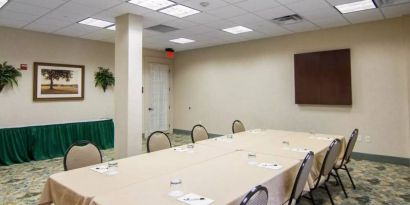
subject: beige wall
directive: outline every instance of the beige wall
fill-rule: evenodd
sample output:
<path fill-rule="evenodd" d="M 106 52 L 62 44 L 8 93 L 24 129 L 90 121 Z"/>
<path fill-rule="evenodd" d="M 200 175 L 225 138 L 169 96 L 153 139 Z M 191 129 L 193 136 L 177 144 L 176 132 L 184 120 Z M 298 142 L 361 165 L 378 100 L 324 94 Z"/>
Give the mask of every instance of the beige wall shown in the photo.
<path fill-rule="evenodd" d="M 0 61 L 7 61 L 11 64 L 17 67 L 21 64 L 28 64 L 28 70 L 22 72 L 22 76 L 19 80 L 19 86 L 12 89 L 8 87 L 0 94 L 0 127 L 27 126 L 25 125 L 56 123 L 71 121 L 75 121 L 90 120 L 104 118 L 113 118 L 114 114 L 114 101 L 113 89 L 109 89 L 105 94 L 100 88 L 94 88 L 94 73 L 98 70 L 98 66 L 108 67 L 114 70 L 114 44 L 101 42 L 41 33 L 8 28 L 4 27 L 0 27 Z M 33 80 L 33 62 L 44 62 L 85 65 L 85 101 L 47 102 L 33 102 L 32 98 Z M 150 62 L 169 64 L 171 68 L 174 62 L 165 58 L 163 52 L 146 49 L 143 50 L 144 61 L 144 78 L 149 78 L 149 73 L 145 72 Z M 148 116 L 144 113 L 145 122 Z"/>
<path fill-rule="evenodd" d="M 405 157 L 409 157 L 409 94 L 407 74 L 409 53 L 408 47 L 404 43 L 410 32 L 405 33 L 402 28 L 409 25 L 409 19 L 402 18 L 390 20 L 285 36 L 183 52 L 177 54 L 175 63 L 174 80 L 175 128 L 190 130 L 194 124 L 202 122 L 211 133 L 231 133 L 231 122 L 236 119 L 242 120 L 248 128 L 266 128 L 307 131 L 312 130 L 318 132 L 348 135 L 355 127 L 360 128 L 362 139 L 355 150 L 360 152 Z M 294 77 L 293 54 L 297 53 L 336 49 L 351 48 L 353 107 L 295 105 L 294 100 Z M 370 142 L 365 142 L 364 136 L 370 136 Z"/>

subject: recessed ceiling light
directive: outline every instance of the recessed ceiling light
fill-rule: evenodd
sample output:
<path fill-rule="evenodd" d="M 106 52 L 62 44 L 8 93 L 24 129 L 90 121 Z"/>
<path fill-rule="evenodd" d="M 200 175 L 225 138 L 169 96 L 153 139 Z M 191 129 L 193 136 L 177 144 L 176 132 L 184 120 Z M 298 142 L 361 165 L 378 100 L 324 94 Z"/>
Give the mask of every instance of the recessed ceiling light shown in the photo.
<path fill-rule="evenodd" d="M 129 3 L 135 4 L 139 6 L 147 8 L 153 10 L 158 10 L 175 4 L 174 2 L 166 0 L 130 0 Z"/>
<path fill-rule="evenodd" d="M 241 26 L 237 26 L 235 27 L 234 27 L 223 29 L 223 31 L 234 34 L 238 34 L 248 32 L 253 31 L 253 30 L 246 27 Z"/>
<path fill-rule="evenodd" d="M 344 14 L 360 11 L 377 8 L 373 0 L 362 0 L 360 1 L 349 3 L 338 5 L 337 5 L 334 7 L 340 11 L 340 12 Z"/>
<path fill-rule="evenodd" d="M 177 5 L 161 10 L 160 12 L 170 15 L 180 18 L 181 18 L 195 14 L 200 13 L 200 11 L 194 9 L 181 5 Z"/>
<path fill-rule="evenodd" d="M 115 31 L 116 30 L 116 26 L 114 25 L 112 26 L 106 28 L 106 29 Z"/>
<path fill-rule="evenodd" d="M 176 39 L 170 40 L 172 42 L 181 44 L 192 43 L 196 41 L 194 40 L 184 38 L 180 38 Z"/>
<path fill-rule="evenodd" d="M 0 0 L 0 8 L 2 8 L 8 1 L 9 0 Z"/>
<path fill-rule="evenodd" d="M 88 18 L 84 20 L 83 20 L 77 23 L 88 25 L 97 27 L 101 28 L 105 28 L 105 27 L 113 25 L 114 23 L 102 20 L 92 18 Z"/>

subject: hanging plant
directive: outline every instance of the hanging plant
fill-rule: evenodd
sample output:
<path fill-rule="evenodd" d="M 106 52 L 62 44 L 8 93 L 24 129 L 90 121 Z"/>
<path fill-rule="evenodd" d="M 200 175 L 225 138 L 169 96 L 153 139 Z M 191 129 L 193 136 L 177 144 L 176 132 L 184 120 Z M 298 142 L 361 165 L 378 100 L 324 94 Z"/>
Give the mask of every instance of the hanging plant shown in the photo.
<path fill-rule="evenodd" d="M 13 85 L 18 85 L 18 82 L 16 78 L 21 76 L 21 72 L 11 65 L 8 65 L 5 61 L 2 65 L 0 62 L 0 93 L 6 85 L 11 85 L 9 86 L 13 87 Z"/>
<path fill-rule="evenodd" d="M 113 73 L 107 68 L 99 67 L 99 71 L 95 73 L 95 85 L 96 87 L 101 86 L 104 92 L 105 92 L 108 87 L 110 86 L 114 86 L 115 84 L 115 79 Z"/>

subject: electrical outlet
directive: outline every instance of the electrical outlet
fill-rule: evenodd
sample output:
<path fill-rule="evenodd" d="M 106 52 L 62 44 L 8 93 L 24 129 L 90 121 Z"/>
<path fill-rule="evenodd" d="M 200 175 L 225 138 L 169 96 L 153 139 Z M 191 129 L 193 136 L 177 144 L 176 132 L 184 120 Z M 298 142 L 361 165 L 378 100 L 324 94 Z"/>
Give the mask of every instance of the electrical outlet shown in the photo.
<path fill-rule="evenodd" d="M 371 137 L 369 136 L 365 136 L 365 142 L 370 143 L 371 141 Z"/>

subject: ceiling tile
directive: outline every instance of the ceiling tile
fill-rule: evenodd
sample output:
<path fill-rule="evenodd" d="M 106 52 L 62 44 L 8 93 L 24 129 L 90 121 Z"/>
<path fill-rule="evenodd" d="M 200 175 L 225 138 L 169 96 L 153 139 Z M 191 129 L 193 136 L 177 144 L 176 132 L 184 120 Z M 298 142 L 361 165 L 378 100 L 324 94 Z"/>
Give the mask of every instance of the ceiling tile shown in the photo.
<path fill-rule="evenodd" d="M 117 5 L 124 3 L 124 1 L 120 0 L 70 0 L 75 3 L 79 3 L 86 6 L 89 6 L 102 9 L 107 9 Z"/>
<path fill-rule="evenodd" d="M 95 32 L 82 36 L 82 38 L 84 38 L 94 40 L 114 39 L 115 39 L 115 31 L 113 31 L 106 29 L 100 29 Z"/>
<path fill-rule="evenodd" d="M 245 24 L 249 24 L 257 22 L 263 21 L 265 20 L 260 17 L 255 15 L 256 14 L 249 13 L 244 15 L 238 16 L 228 19 L 229 20 L 238 24 L 239 25 Z"/>
<path fill-rule="evenodd" d="M 360 23 L 372 21 L 381 20 L 384 18 L 382 14 L 379 9 L 370 9 L 372 10 L 368 10 L 351 13 L 345 14 L 343 15 L 352 23 Z"/>
<path fill-rule="evenodd" d="M 229 4 L 222 0 L 189 0 L 181 3 L 183 5 L 196 9 L 201 11 L 205 11 L 222 7 L 227 5 Z M 208 6 L 204 7 L 199 4 L 202 2 L 208 2 L 209 4 Z"/>
<path fill-rule="evenodd" d="M 267 0 L 248 0 L 234 4 L 237 6 L 245 10 L 250 11 L 256 11 L 271 8 L 276 7 L 281 5 L 276 2 L 277 1 Z"/>
<path fill-rule="evenodd" d="M 328 28 L 342 26 L 348 25 L 351 24 L 342 17 L 340 16 L 333 16 L 335 17 L 319 18 L 311 20 L 310 21 L 319 26 L 322 28 Z"/>
<path fill-rule="evenodd" d="M 234 22 L 226 20 L 217 20 L 219 21 L 215 21 L 204 24 L 209 27 L 214 28 L 219 30 L 232 27 L 237 26 L 238 24 Z"/>
<path fill-rule="evenodd" d="M 100 28 L 96 27 L 79 24 L 74 24 L 70 26 L 69 26 L 57 31 L 53 32 L 54 34 L 70 36 L 78 37 L 83 36 L 89 34 L 98 30 L 100 30 Z"/>
<path fill-rule="evenodd" d="M 0 12 L 4 10 L 5 10 L 22 13 L 31 15 L 39 17 L 45 14 L 51 10 L 48 8 L 41 7 L 23 3 L 12 1 L 8 3 L 1 9 L 1 11 Z"/>
<path fill-rule="evenodd" d="M 386 7 L 382 8 L 382 11 L 386 18 L 390 18 L 399 17 L 401 16 L 410 14 L 410 4 L 401 4 L 403 5 L 398 5 Z"/>
<path fill-rule="evenodd" d="M 298 12 L 308 10 L 314 10 L 317 12 L 322 9 L 325 8 L 330 8 L 331 6 L 324 0 L 305 0 L 303 1 L 299 1 L 288 4 L 287 7 L 292 10 L 298 13 Z"/>
<path fill-rule="evenodd" d="M 283 6 L 277 6 L 279 7 L 269 8 L 271 9 L 262 10 L 255 12 L 254 13 L 259 16 L 265 19 L 271 20 L 272 19 L 280 17 L 294 14 L 294 12 L 287 8 Z"/>
<path fill-rule="evenodd" d="M 231 6 L 227 6 L 215 9 L 209 10 L 206 12 L 208 13 L 221 18 L 228 18 L 245 14 L 248 12 L 235 6 L 229 5 Z"/>
<path fill-rule="evenodd" d="M 26 4 L 33 6 L 41 7 L 46 8 L 53 9 L 63 4 L 64 3 L 68 2 L 68 0 L 14 0 L 12 1 Z"/>
<path fill-rule="evenodd" d="M 183 18 L 186 20 L 201 24 L 204 24 L 208 22 L 213 21 L 219 20 L 220 19 L 216 17 L 205 13 L 201 13 L 193 15 Z"/>
<path fill-rule="evenodd" d="M 256 23 L 255 23 L 251 25 L 245 25 L 248 27 L 256 31 L 258 31 L 266 34 L 272 36 L 282 35 L 292 33 L 291 31 L 285 29 L 280 26 L 277 25 L 272 22 L 264 21 Z"/>
<path fill-rule="evenodd" d="M 303 22 L 293 24 L 285 25 L 283 27 L 294 32 L 302 32 L 314 30 L 319 29 L 318 27 L 311 23 L 307 21 L 303 21 Z"/>
<path fill-rule="evenodd" d="M 177 19 L 175 20 L 163 23 L 165 25 L 173 27 L 180 29 L 183 29 L 191 27 L 198 25 L 199 24 L 193 23 L 193 22 L 181 19 Z"/>
<path fill-rule="evenodd" d="M 11 27 L 16 28 L 20 28 L 27 24 L 28 22 L 24 20 L 14 19 L 4 18 L 0 17 L 0 26 Z"/>
<path fill-rule="evenodd" d="M 115 21 L 115 17 L 120 16 L 124 14 L 131 13 L 131 14 L 142 15 L 153 12 L 153 11 L 136 5 L 128 3 L 124 3 L 114 7 L 107 10 L 102 11 L 94 16 L 97 17 L 109 19 L 111 19 L 111 21 Z"/>

